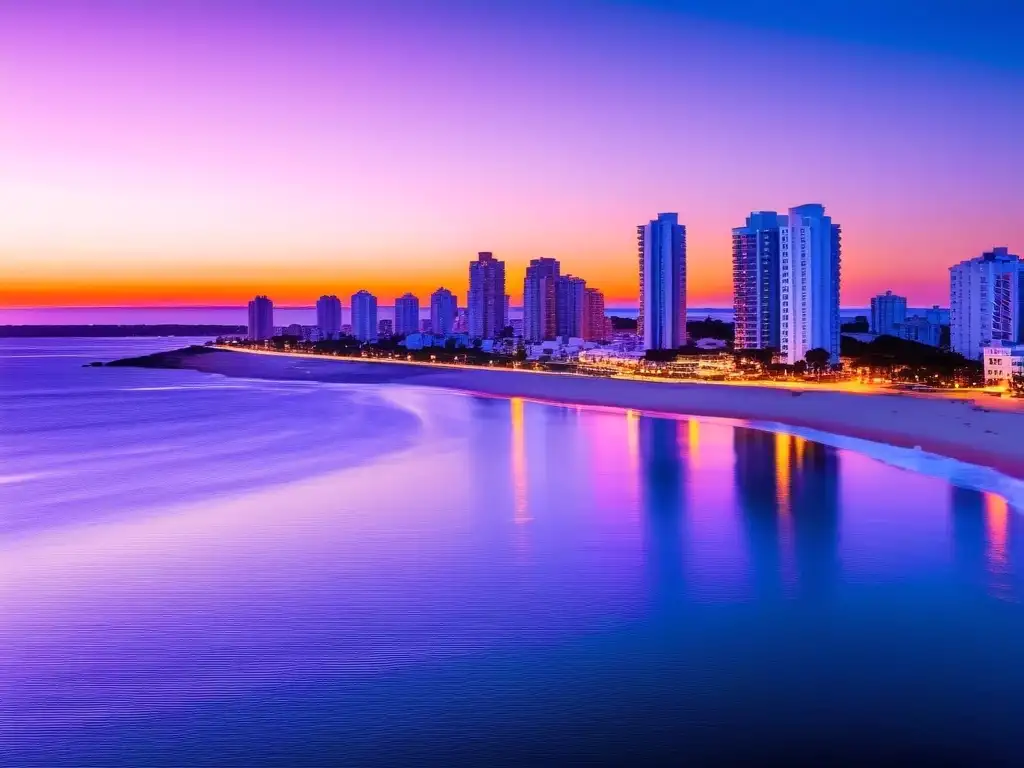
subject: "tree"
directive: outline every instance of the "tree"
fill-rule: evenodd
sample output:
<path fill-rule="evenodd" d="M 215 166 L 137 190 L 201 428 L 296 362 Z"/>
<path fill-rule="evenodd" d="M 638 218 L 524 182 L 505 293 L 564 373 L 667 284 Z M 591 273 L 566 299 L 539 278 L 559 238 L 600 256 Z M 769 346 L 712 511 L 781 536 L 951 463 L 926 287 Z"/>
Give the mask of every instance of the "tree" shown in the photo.
<path fill-rule="evenodd" d="M 841 332 L 846 333 L 870 333 L 870 328 L 868 318 L 865 316 L 856 316 L 853 321 L 841 324 Z"/>
<path fill-rule="evenodd" d="M 613 315 L 609 317 L 613 330 L 618 331 L 637 331 L 637 320 L 633 318 L 627 318 Z"/>
<path fill-rule="evenodd" d="M 709 316 L 703 320 L 687 322 L 687 333 L 691 338 L 696 339 L 711 338 L 730 342 L 734 340 L 734 324 L 714 319 Z"/>
<path fill-rule="evenodd" d="M 1011 377 L 1010 384 L 1010 390 L 1014 397 L 1024 397 L 1024 374 L 1015 374 Z"/>
<path fill-rule="evenodd" d="M 775 350 L 768 348 L 763 349 L 741 349 L 734 352 L 736 358 L 740 361 L 748 361 L 756 363 L 766 367 L 772 364 L 775 353 Z"/>
<path fill-rule="evenodd" d="M 814 371 L 819 373 L 827 368 L 831 359 L 831 355 L 828 350 L 821 348 L 815 348 L 807 351 L 805 355 L 805 360 L 809 368 Z"/>

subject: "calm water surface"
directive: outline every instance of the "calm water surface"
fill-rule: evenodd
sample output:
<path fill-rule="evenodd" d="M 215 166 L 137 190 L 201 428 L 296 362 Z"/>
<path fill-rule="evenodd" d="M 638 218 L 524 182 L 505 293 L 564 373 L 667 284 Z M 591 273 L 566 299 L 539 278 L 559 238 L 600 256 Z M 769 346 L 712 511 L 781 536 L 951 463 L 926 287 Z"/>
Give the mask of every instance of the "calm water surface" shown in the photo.
<path fill-rule="evenodd" d="M 1024 576 L 1024 537 L 1018 512 L 1004 498 L 798 437 L 719 421 L 655 419 L 632 412 L 584 410 L 394 386 L 347 386 L 231 380 L 191 372 L 83 368 L 81 363 L 179 345 L 168 340 L 0 340 L 0 760 L 6 765 L 375 765 L 683 761 L 724 764 L 797 755 L 835 762 L 898 757 L 957 765 L 1024 762 Z"/>

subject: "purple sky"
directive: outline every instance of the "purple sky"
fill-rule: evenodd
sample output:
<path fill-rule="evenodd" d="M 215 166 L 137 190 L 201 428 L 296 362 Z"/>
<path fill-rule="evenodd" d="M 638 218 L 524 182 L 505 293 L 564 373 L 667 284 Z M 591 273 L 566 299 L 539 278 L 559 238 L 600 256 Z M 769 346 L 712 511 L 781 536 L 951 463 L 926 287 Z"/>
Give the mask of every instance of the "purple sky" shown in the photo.
<path fill-rule="evenodd" d="M 80 2 L 0 2 L 0 304 L 237 303 L 259 290 L 284 303 L 308 304 L 323 291 L 344 295 L 366 286 L 387 301 L 406 290 L 426 292 L 442 284 L 464 292 L 467 260 L 480 249 L 507 259 L 514 298 L 527 259 L 553 255 L 620 304 L 635 297 L 635 225 L 663 210 L 678 210 L 689 229 L 692 304 L 730 302 L 730 232 L 750 210 L 822 201 L 844 229 L 844 304 L 853 306 L 887 287 L 908 294 L 912 304 L 947 303 L 947 265 L 1000 244 L 1024 253 L 1024 56 L 1009 32 L 1024 23 L 1024 12 L 1007 2 L 878 3 L 781 4 L 767 17 L 753 5 L 704 2 L 397 2 Z"/>

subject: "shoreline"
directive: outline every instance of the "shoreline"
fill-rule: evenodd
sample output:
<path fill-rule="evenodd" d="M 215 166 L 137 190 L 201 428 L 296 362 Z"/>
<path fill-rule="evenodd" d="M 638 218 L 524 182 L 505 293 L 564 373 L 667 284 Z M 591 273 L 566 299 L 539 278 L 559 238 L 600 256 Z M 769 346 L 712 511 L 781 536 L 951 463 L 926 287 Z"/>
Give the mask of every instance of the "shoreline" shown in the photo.
<path fill-rule="evenodd" d="M 793 387 L 754 383 L 669 382 L 425 364 L 219 348 L 160 353 L 138 361 L 141 366 L 159 368 L 182 368 L 240 378 L 319 381 L 330 383 L 402 384 L 440 388 L 469 394 L 506 398 L 516 397 L 545 403 L 635 410 L 650 414 L 674 417 L 690 415 L 772 423 L 924 451 L 992 469 L 1022 481 L 1024 475 L 1024 406 L 995 400 L 982 406 L 963 396 L 824 389 L 812 385 Z M 116 361 L 121 365 L 130 365 L 135 361 Z"/>

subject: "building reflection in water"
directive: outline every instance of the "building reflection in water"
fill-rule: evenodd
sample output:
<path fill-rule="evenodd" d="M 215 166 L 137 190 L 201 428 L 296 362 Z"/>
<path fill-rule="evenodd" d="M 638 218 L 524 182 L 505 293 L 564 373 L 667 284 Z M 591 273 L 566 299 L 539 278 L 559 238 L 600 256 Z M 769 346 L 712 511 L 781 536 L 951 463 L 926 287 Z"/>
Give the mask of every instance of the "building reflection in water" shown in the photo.
<path fill-rule="evenodd" d="M 957 565 L 965 574 L 969 583 L 982 583 L 990 596 L 1003 600 L 1016 600 L 1013 576 L 1010 541 L 1011 511 L 1006 500 L 1000 495 L 954 486 L 951 492 L 951 507 L 953 546 Z"/>
<path fill-rule="evenodd" d="M 827 594 L 839 576 L 839 454 L 834 448 L 782 433 L 774 433 L 738 426 L 734 430 L 734 474 L 746 532 L 755 593 L 759 595 L 792 594 L 810 598 Z"/>
<path fill-rule="evenodd" d="M 682 424 L 679 420 L 641 416 L 637 420 L 637 426 L 641 479 L 641 495 L 644 512 L 646 561 L 648 566 L 653 600 L 657 608 L 670 608 L 678 604 L 683 596 L 683 558 L 684 488 L 686 477 L 686 466 L 681 455 L 680 432 Z"/>
<path fill-rule="evenodd" d="M 527 480 L 527 462 L 525 434 L 524 402 L 522 398 L 514 397 L 510 399 L 511 417 L 511 465 L 514 507 L 514 519 L 517 524 L 523 524 L 531 521 L 528 505 Z"/>

